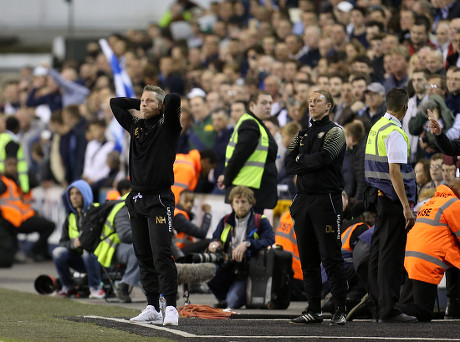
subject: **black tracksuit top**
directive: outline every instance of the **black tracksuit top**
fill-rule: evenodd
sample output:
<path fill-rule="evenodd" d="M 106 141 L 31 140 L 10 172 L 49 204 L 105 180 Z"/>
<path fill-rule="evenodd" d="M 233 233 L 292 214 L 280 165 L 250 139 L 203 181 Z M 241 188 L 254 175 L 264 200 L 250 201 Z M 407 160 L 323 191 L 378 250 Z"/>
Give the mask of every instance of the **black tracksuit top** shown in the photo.
<path fill-rule="evenodd" d="M 110 105 L 116 119 L 124 129 L 128 131 L 131 135 L 129 157 L 129 174 L 133 192 L 153 192 L 157 193 L 168 191 L 174 182 L 173 164 L 175 160 L 178 140 L 181 131 L 180 116 L 180 97 L 175 94 L 167 94 L 164 100 L 164 115 L 158 115 L 148 119 L 139 119 L 127 111 L 130 109 L 140 109 L 140 100 L 128 98 L 111 98 Z"/>
<path fill-rule="evenodd" d="M 291 174 L 297 174 L 297 184 L 298 192 L 302 194 L 335 193 L 341 192 L 344 187 L 343 179 L 341 171 L 345 153 L 345 137 L 343 129 L 336 124 L 329 120 L 329 116 L 325 116 L 322 120 L 312 121 L 310 127 L 297 133 L 291 142 L 286 155 L 285 160 L 286 171 Z M 298 161 L 295 160 L 299 156 Z"/>

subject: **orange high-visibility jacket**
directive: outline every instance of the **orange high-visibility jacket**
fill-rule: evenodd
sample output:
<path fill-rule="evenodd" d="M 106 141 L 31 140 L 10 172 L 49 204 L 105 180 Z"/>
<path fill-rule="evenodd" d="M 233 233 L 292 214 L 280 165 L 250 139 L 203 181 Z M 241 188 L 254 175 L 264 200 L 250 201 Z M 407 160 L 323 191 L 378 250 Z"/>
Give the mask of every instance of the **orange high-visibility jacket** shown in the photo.
<path fill-rule="evenodd" d="M 292 256 L 292 267 L 294 271 L 294 279 L 303 280 L 303 272 L 302 272 L 297 243 L 296 236 L 293 226 L 293 221 L 291 216 L 289 210 L 281 216 L 279 224 L 275 232 L 275 243 L 281 245 L 285 251 L 291 252 Z"/>
<path fill-rule="evenodd" d="M 404 265 L 408 273 L 409 278 L 433 284 L 439 284 L 446 269 L 454 266 L 460 268 L 460 250 L 458 244 L 460 237 L 460 201 L 455 195 L 451 189 L 445 185 L 440 185 L 437 189 L 435 195 L 423 205 L 417 216 L 415 226 L 408 232 L 407 239 Z"/>
<path fill-rule="evenodd" d="M 1 176 L 1 181 L 6 185 L 7 189 L 4 193 L 0 195 L 0 209 L 2 217 L 16 227 L 19 227 L 25 221 L 31 217 L 35 215 L 35 213 L 30 204 L 24 203 L 22 196 L 22 191 L 20 187 L 12 180 L 4 176 Z"/>
<path fill-rule="evenodd" d="M 194 242 L 194 238 L 192 236 L 188 235 L 183 232 L 177 232 L 176 236 L 174 238 L 174 242 L 176 243 L 177 247 L 181 249 L 187 245 L 193 242 Z M 191 220 L 187 212 L 176 207 L 174 213 L 174 217 L 175 215 L 180 214 L 184 215 L 187 220 Z"/>
<path fill-rule="evenodd" d="M 180 193 L 186 189 L 193 191 L 197 184 L 201 171 L 201 164 L 200 162 L 201 158 L 200 154 L 198 150 L 193 150 L 186 154 L 177 154 L 176 159 L 173 165 L 174 179 L 174 184 L 171 188 L 175 196 L 175 203 L 178 203 Z"/>

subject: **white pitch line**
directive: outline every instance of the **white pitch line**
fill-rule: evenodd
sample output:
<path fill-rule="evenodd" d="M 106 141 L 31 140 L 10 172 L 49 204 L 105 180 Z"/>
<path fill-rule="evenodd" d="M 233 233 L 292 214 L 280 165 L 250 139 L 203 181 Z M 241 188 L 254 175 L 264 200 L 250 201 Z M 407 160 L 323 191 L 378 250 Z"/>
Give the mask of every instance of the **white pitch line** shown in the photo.
<path fill-rule="evenodd" d="M 172 329 L 167 328 L 162 326 L 145 323 L 133 322 L 123 319 L 112 318 L 99 316 L 95 316 L 89 315 L 91 316 L 83 316 L 84 318 L 101 319 L 111 321 L 142 326 L 147 328 L 151 328 L 151 329 L 164 331 L 184 337 L 193 338 L 201 337 L 201 336 L 188 333 L 180 330 Z"/>
<path fill-rule="evenodd" d="M 292 335 L 286 336 L 249 336 L 245 335 L 240 336 L 214 335 L 199 335 L 198 338 L 232 338 L 269 339 L 278 339 L 282 338 L 287 339 L 330 339 L 345 340 L 343 339 L 352 340 L 383 340 L 406 341 L 444 341 L 460 341 L 460 339 L 442 338 L 429 338 L 407 337 L 376 337 L 372 336 L 368 337 L 364 336 L 290 336 Z"/>
<path fill-rule="evenodd" d="M 228 335 L 196 335 L 179 330 L 166 328 L 162 326 L 145 323 L 131 322 L 125 319 L 114 318 L 89 315 L 91 316 L 82 316 L 85 318 L 99 319 L 137 325 L 156 330 L 164 331 L 187 338 L 229 338 L 252 339 L 278 339 L 282 338 L 287 339 L 326 339 L 349 340 L 370 340 L 383 341 L 387 340 L 394 341 L 434 341 L 438 342 L 445 341 L 449 342 L 454 341 L 460 342 L 460 338 L 435 338 L 413 337 L 387 337 L 365 336 L 316 336 L 312 335 L 304 336 L 291 336 L 293 335 L 285 336 L 266 336 Z"/>

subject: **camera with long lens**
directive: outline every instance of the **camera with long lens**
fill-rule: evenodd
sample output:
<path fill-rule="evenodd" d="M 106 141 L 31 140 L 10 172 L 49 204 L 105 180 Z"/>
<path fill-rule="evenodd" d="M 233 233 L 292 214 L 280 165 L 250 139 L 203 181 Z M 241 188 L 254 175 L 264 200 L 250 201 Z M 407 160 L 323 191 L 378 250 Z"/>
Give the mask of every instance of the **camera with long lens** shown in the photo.
<path fill-rule="evenodd" d="M 34 284 L 35 289 L 39 294 L 43 294 L 45 295 L 50 294 L 61 289 L 62 285 L 59 278 L 55 278 L 49 275 L 40 275 L 35 279 Z M 89 288 L 87 284 L 87 278 L 86 274 L 82 274 L 75 272 L 73 276 L 74 285 L 76 290 L 75 293 L 75 297 L 87 297 L 89 294 Z"/>
<path fill-rule="evenodd" d="M 212 252 L 208 252 L 206 253 L 191 253 L 177 259 L 178 264 L 179 263 L 185 263 L 189 264 L 198 263 L 213 263 L 219 265 L 223 264 L 227 259 L 227 256 L 223 253 Z"/>

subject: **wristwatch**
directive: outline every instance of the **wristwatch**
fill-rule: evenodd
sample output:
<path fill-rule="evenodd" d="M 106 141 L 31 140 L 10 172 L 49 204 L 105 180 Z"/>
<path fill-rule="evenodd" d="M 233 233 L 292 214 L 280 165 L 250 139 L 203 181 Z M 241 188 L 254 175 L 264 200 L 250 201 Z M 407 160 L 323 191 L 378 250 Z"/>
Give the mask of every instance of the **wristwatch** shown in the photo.
<path fill-rule="evenodd" d="M 251 243 L 248 241 L 245 241 L 245 245 L 247 249 L 248 248 L 251 246 Z"/>

